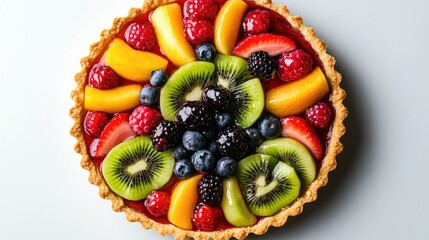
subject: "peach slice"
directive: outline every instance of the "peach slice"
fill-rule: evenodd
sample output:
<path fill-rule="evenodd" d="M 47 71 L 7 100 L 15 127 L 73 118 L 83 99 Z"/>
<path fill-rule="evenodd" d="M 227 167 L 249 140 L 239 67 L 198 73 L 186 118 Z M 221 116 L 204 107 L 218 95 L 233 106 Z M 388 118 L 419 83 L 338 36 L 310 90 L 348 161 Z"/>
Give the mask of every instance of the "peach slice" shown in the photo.
<path fill-rule="evenodd" d="M 266 92 L 266 108 L 270 112 L 278 117 L 282 117 L 299 114 L 325 96 L 329 91 L 329 86 L 324 74 L 320 68 L 316 67 L 309 75 L 299 80 L 281 85 Z"/>
<path fill-rule="evenodd" d="M 142 51 L 136 50 L 130 47 L 127 43 L 120 39 L 116 37 L 112 42 L 106 52 L 105 59 L 105 63 L 109 66 L 118 74 L 122 77 L 131 81 L 144 82 L 149 81 L 152 71 L 159 69 L 165 70 L 168 64 L 168 61 L 162 57 L 153 53 Z"/>
<path fill-rule="evenodd" d="M 170 222 L 179 227 L 185 229 L 189 229 L 189 230 L 193 228 L 192 221 L 192 215 L 196 206 L 198 199 L 197 187 L 202 175 L 196 175 L 188 179 L 180 181 L 175 187 L 172 194 L 170 206 L 167 217 Z"/>
<path fill-rule="evenodd" d="M 196 60 L 196 56 L 193 48 L 187 41 L 184 35 L 184 31 L 182 21 L 182 11 L 180 5 L 175 3 L 164 5 L 159 7 L 154 10 L 151 15 L 151 21 L 155 30 L 158 42 L 159 45 L 165 55 L 177 66 L 181 66 L 185 64 Z"/>
<path fill-rule="evenodd" d="M 109 113 L 113 113 L 126 111 L 137 107 L 140 103 L 139 95 L 142 88 L 141 84 L 132 84 L 111 89 L 107 90 L 101 90 L 87 85 L 85 88 L 85 93 L 84 108 L 88 110 L 95 111 L 101 111 Z"/>
<path fill-rule="evenodd" d="M 241 0 L 228 0 L 222 7 L 219 12 L 215 20 L 214 29 L 214 40 L 215 46 L 218 52 L 222 54 L 232 54 L 238 35 L 242 21 L 242 19 L 247 9 L 247 3 Z"/>

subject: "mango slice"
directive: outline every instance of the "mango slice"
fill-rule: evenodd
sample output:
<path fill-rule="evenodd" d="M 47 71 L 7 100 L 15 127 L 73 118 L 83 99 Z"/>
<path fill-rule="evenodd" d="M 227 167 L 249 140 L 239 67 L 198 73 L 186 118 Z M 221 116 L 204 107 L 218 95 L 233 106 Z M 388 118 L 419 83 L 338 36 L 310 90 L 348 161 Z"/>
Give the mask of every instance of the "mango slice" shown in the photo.
<path fill-rule="evenodd" d="M 193 228 L 192 221 L 192 215 L 196 206 L 198 199 L 197 187 L 202 175 L 197 175 L 188 179 L 180 181 L 175 187 L 172 194 L 171 199 L 170 206 L 167 217 L 170 222 L 179 227 L 185 229 L 189 229 L 189 230 Z"/>
<path fill-rule="evenodd" d="M 235 46 L 242 21 L 242 19 L 247 9 L 248 5 L 244 1 L 240 0 L 228 0 L 222 7 L 219 12 L 215 20 L 214 29 L 214 40 L 215 46 L 218 52 L 222 54 L 231 54 Z"/>
<path fill-rule="evenodd" d="M 137 107 L 140 103 L 139 95 L 142 88 L 141 84 L 132 84 L 111 89 L 107 90 L 102 90 L 92 87 L 88 85 L 85 88 L 85 94 L 84 107 L 86 110 L 97 111 L 101 111 L 109 113 L 114 113 L 126 111 Z"/>
<path fill-rule="evenodd" d="M 329 86 L 324 74 L 320 68 L 316 67 L 311 73 L 302 79 L 281 85 L 266 92 L 266 109 L 277 117 L 282 117 L 299 114 L 325 96 L 329 91 Z"/>
<path fill-rule="evenodd" d="M 196 56 L 193 47 L 187 41 L 184 35 L 184 31 L 182 21 L 182 11 L 180 5 L 175 3 L 164 5 L 159 7 L 154 10 L 151 15 L 151 21 L 155 30 L 158 42 L 159 45 L 163 52 L 169 59 L 172 62 L 177 66 L 181 66 L 185 64 L 196 60 Z"/>
<path fill-rule="evenodd" d="M 130 47 L 127 43 L 117 37 L 116 39 L 114 39 L 106 52 L 105 59 L 105 63 L 109 66 L 118 74 L 122 77 L 129 80 L 134 81 L 141 82 L 145 82 L 149 81 L 152 71 L 159 69 L 165 70 L 168 64 L 168 61 L 160 56 L 153 53 L 142 51 L 136 50 Z"/>

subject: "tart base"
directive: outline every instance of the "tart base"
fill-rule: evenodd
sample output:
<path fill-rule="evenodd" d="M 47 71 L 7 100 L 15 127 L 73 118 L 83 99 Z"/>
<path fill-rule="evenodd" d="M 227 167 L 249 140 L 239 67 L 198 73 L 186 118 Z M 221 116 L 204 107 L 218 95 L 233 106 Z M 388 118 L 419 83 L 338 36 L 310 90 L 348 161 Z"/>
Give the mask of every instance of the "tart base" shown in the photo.
<path fill-rule="evenodd" d="M 142 8 L 132 8 L 126 17 L 115 19 L 111 28 L 102 31 L 99 41 L 90 46 L 89 55 L 81 59 L 82 70 L 75 77 L 77 86 L 72 92 L 71 96 L 75 103 L 70 111 L 70 115 L 75 122 L 70 131 L 71 135 L 75 137 L 77 142 L 74 148 L 76 152 L 82 155 L 81 167 L 89 171 L 89 182 L 99 187 L 99 195 L 103 198 L 111 201 L 113 210 L 117 212 L 124 212 L 128 221 L 133 222 L 138 222 L 146 229 L 154 228 L 160 235 L 165 236 L 171 234 L 177 239 L 186 239 L 191 237 L 197 240 L 202 239 L 228 239 L 232 237 L 239 239 L 243 239 L 251 233 L 262 235 L 268 230 L 270 226 L 280 227 L 285 224 L 289 216 L 299 215 L 303 210 L 304 204 L 316 201 L 319 189 L 327 184 L 329 172 L 336 168 L 336 157 L 343 149 L 340 139 L 345 133 L 343 122 L 348 113 L 342 102 L 346 95 L 344 90 L 339 86 L 343 76 L 334 69 L 335 59 L 326 52 L 327 46 L 324 42 L 317 38 L 315 31 L 311 28 L 304 26 L 302 18 L 298 16 L 292 16 L 286 6 L 276 6 L 269 0 L 254 0 L 255 3 L 275 11 L 281 15 L 295 28 L 301 32 L 305 40 L 309 42 L 318 55 L 323 65 L 324 71 L 331 88 L 331 101 L 336 113 L 332 128 L 332 136 L 324 159 L 315 181 L 309 186 L 305 192 L 290 205 L 274 215 L 263 219 L 253 226 L 240 228 L 233 228 L 221 231 L 205 232 L 186 230 L 177 227 L 171 224 L 160 224 L 140 213 L 135 211 L 126 205 L 123 199 L 112 192 L 90 159 L 85 142 L 81 125 L 84 117 L 84 89 L 88 75 L 95 60 L 106 49 L 110 43 L 126 24 L 140 15 L 150 11 L 156 7 L 167 3 L 176 2 L 173 0 L 155 0 L 144 2 Z"/>

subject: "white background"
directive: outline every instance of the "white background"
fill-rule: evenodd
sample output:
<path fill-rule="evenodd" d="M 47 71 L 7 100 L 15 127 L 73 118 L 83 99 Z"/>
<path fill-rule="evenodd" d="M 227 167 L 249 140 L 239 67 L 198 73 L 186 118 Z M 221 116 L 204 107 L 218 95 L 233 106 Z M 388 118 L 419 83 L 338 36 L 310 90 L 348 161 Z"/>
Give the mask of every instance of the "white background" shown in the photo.
<path fill-rule="evenodd" d="M 399 1 L 365 0 L 290 0 L 277 2 L 287 3 L 292 13 L 303 17 L 306 25 L 316 28 L 319 37 L 328 43 L 329 52 L 337 58 L 337 68 L 343 75 L 343 87 L 349 93 L 345 102 L 351 113 L 345 124 L 349 130 L 343 140 L 346 149 L 338 158 L 338 169 L 331 174 L 329 185 L 322 189 L 317 202 L 306 205 L 302 215 L 291 218 L 284 228 L 270 230 L 264 237 L 251 236 L 247 239 L 426 239 L 429 234 L 428 140 L 429 130 L 428 85 L 429 26 L 428 1 L 420 0 Z M 80 69 L 79 59 L 88 54 L 88 46 L 97 40 L 102 29 L 109 28 L 114 17 L 126 15 L 129 8 L 141 6 L 141 0 L 87 0 L 59 1 L 55 0 L 21 1 L 0 0 L 0 22 L 1 26 L 0 51 L 0 137 L 0 239 L 129 239 L 172 239 L 172 237 L 161 237 L 153 230 L 145 230 L 135 223 L 128 223 L 123 214 L 113 212 L 108 201 L 99 198 L 98 189 L 87 182 L 88 173 L 79 167 L 80 157 L 73 152 L 74 139 L 68 134 L 72 123 L 67 111 L 72 105 L 69 92 L 75 87 L 73 77 Z"/>

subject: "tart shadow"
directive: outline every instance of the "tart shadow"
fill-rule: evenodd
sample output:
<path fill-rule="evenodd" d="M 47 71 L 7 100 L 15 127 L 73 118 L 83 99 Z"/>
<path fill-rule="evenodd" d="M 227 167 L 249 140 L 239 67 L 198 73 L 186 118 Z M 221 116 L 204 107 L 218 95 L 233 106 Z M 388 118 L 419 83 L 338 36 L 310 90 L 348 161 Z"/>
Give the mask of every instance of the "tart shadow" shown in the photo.
<path fill-rule="evenodd" d="M 316 231 L 321 227 L 321 222 L 326 221 L 330 218 L 335 218 L 335 214 L 343 208 L 348 208 L 346 198 L 353 190 L 353 182 L 358 181 L 362 176 L 361 172 L 370 165 L 369 159 L 362 155 L 362 150 L 370 147 L 371 141 L 370 136 L 368 118 L 364 118 L 369 111 L 365 111 L 365 96 L 358 93 L 365 93 L 364 88 L 361 84 L 360 77 L 352 68 L 353 64 L 347 64 L 347 57 L 344 52 L 342 57 L 330 49 L 332 54 L 337 58 L 338 62 L 334 68 L 343 75 L 343 81 L 340 86 L 346 91 L 347 95 L 343 102 L 349 113 L 344 122 L 346 129 L 346 134 L 340 139 L 345 149 L 337 157 L 337 168 L 329 174 L 329 183 L 318 191 L 318 198 L 315 202 L 304 205 L 304 210 L 300 215 L 293 217 L 289 217 L 285 225 L 280 228 L 271 227 L 266 234 L 262 235 L 264 239 L 294 239 L 303 238 L 305 231 Z M 263 238 L 252 234 L 247 239 L 252 240 L 261 239 Z"/>

